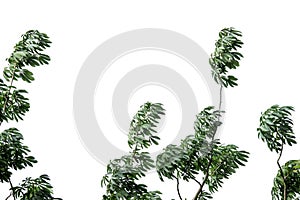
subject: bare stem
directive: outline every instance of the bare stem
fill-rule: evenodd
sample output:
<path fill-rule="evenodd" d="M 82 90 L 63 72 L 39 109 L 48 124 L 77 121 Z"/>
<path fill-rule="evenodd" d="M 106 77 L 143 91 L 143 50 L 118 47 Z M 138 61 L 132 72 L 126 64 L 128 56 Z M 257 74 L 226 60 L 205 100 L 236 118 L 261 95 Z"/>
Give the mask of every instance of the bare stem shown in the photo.
<path fill-rule="evenodd" d="M 223 104 L 222 99 L 222 95 L 223 85 L 221 84 L 219 92 L 219 108 L 218 108 L 220 112 L 222 106 L 222 102 Z"/>
<path fill-rule="evenodd" d="M 7 200 L 11 197 L 12 193 L 12 191 L 9 195 L 10 196 L 8 196 L 4 199 Z"/>
<path fill-rule="evenodd" d="M 279 168 L 281 176 L 282 176 L 283 180 L 283 196 L 284 194 L 283 199 L 283 200 L 287 200 L 287 191 L 286 182 L 283 170 L 281 166 L 279 161 L 280 161 L 282 155 L 283 149 L 283 142 L 282 140 L 281 146 L 281 150 L 279 156 L 277 160 L 277 164 Z"/>
<path fill-rule="evenodd" d="M 180 178 L 176 177 L 177 183 L 177 192 L 180 199 L 181 200 L 182 200 L 182 197 L 180 193 L 179 184 L 179 179 Z"/>

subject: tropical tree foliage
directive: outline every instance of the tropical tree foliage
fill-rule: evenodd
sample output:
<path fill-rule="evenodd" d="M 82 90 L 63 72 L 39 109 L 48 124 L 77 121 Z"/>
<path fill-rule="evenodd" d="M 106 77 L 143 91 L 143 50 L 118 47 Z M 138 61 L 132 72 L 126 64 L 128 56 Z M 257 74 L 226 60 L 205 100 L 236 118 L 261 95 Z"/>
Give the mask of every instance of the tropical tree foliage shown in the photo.
<path fill-rule="evenodd" d="M 274 184 L 271 192 L 273 200 L 293 200 L 300 199 L 300 160 L 291 160 L 287 162 L 283 165 L 280 164 L 280 160 L 282 156 L 284 145 L 288 145 L 291 146 L 297 143 L 296 140 L 295 134 L 293 130 L 293 122 L 291 118 L 291 113 L 295 109 L 291 106 L 284 106 L 274 105 L 261 114 L 260 120 L 260 124 L 258 130 L 258 136 L 262 141 L 266 143 L 270 151 L 274 151 L 279 155 L 277 160 L 277 164 L 279 169 L 277 174 L 274 180 Z"/>
<path fill-rule="evenodd" d="M 24 120 L 22 119 L 29 110 L 30 106 L 26 90 L 17 88 L 14 84 L 15 81 L 22 80 L 30 84 L 34 79 L 33 73 L 29 69 L 29 67 L 34 67 L 46 64 L 50 61 L 50 57 L 42 52 L 50 46 L 51 42 L 46 34 L 35 30 L 30 30 L 23 35 L 21 40 L 15 45 L 13 52 L 7 60 L 8 64 L 3 71 L 3 75 L 4 79 L 0 79 L 0 126 L 4 122 Z M 23 180 L 19 186 L 13 186 L 11 179 L 14 171 L 23 169 L 29 166 L 32 167 L 37 161 L 34 157 L 30 155 L 30 151 L 28 147 L 23 144 L 23 136 L 17 128 L 9 128 L 0 132 L 0 181 L 3 183 L 10 183 L 10 193 L 5 200 L 12 198 L 15 200 L 26 200 L 57 199 L 52 196 L 53 191 L 49 181 L 48 175 L 42 175 L 36 179 L 29 177 Z"/>
<path fill-rule="evenodd" d="M 247 161 L 249 154 L 247 151 L 240 150 L 237 146 L 232 144 L 226 145 L 221 143 L 216 137 L 217 130 L 222 124 L 221 118 L 224 111 L 221 110 L 222 104 L 222 91 L 223 87 L 234 87 L 238 85 L 236 77 L 229 74 L 231 70 L 236 69 L 240 66 L 240 61 L 243 55 L 237 50 L 242 47 L 243 43 L 240 39 L 243 33 L 233 28 L 223 28 L 219 34 L 219 38 L 216 42 L 215 49 L 209 60 L 213 78 L 220 86 L 220 93 L 219 108 L 215 109 L 212 105 L 205 108 L 197 115 L 194 124 L 194 134 L 189 135 L 181 140 L 180 144 L 171 144 L 165 147 L 162 152 L 157 156 L 155 165 L 157 173 L 161 181 L 165 181 L 165 179 L 176 180 L 177 186 L 177 194 L 180 200 L 187 199 L 181 194 L 180 187 L 180 183 L 184 183 L 193 182 L 199 185 L 199 189 L 195 193 L 193 200 L 201 200 L 212 199 L 214 194 L 223 184 L 225 179 L 228 179 L 240 166 L 244 166 Z M 153 129 L 163 111 L 160 103 L 157 109 L 150 112 L 148 108 L 157 104 L 148 103 L 142 106 L 132 121 L 128 138 L 128 144 L 132 151 L 127 155 L 119 159 L 112 160 L 107 167 L 107 173 L 102 180 L 102 186 L 106 185 L 107 188 L 106 195 L 103 195 L 103 199 L 111 200 L 120 199 L 161 199 L 159 191 L 148 192 L 147 185 L 136 183 L 154 164 L 152 159 L 147 151 L 139 152 L 145 150 L 152 144 L 158 144 L 159 137 L 153 134 L 157 132 Z M 290 106 L 284 106 L 274 105 L 265 111 L 260 118 L 260 124 L 258 130 L 258 136 L 262 141 L 266 143 L 269 149 L 276 152 L 279 156 L 277 160 L 278 172 L 274 179 L 274 183 L 271 193 L 273 200 L 300 200 L 300 160 L 291 160 L 282 165 L 280 163 L 284 145 L 292 146 L 297 143 L 293 128 L 293 122 L 291 118 L 291 113 L 295 109 Z M 151 120 L 147 116 L 152 116 Z"/>
<path fill-rule="evenodd" d="M 155 129 L 159 120 L 164 113 L 164 109 L 160 103 L 152 103 L 148 102 L 140 107 L 140 109 L 133 118 L 130 125 L 128 140 L 128 144 L 131 150 L 128 155 L 122 156 L 121 158 L 112 160 L 107 166 L 107 173 L 102 177 L 101 186 L 106 186 L 106 193 L 103 197 L 103 200 L 136 200 L 140 199 L 151 200 L 161 199 L 159 191 L 148 191 L 147 186 L 138 182 L 139 179 L 145 176 L 145 173 L 154 167 L 154 162 L 149 153 L 145 150 L 154 144 L 158 144 L 159 137 L 155 135 L 156 131 Z"/>
<path fill-rule="evenodd" d="M 44 174 L 39 177 L 34 179 L 30 177 L 29 177 L 22 181 L 22 183 L 18 186 L 12 188 L 14 198 L 22 200 L 52 200 L 56 199 L 58 200 L 61 198 L 54 198 L 52 195 L 52 187 L 50 183 L 49 184 L 50 179 L 49 176 Z"/>
<path fill-rule="evenodd" d="M 211 199 L 213 194 L 222 186 L 224 179 L 228 179 L 240 166 L 244 166 L 248 158 L 248 152 L 239 150 L 237 146 L 233 145 L 227 145 L 221 144 L 219 140 L 215 138 L 218 128 L 222 123 L 220 120 L 223 111 L 221 111 L 222 98 L 222 88 L 230 86 L 233 87 L 237 85 L 237 78 L 228 74 L 229 70 L 236 69 L 239 65 L 239 60 L 243 57 L 241 53 L 237 52 L 237 48 L 241 48 L 242 42 L 239 38 L 242 36 L 241 32 L 233 28 L 223 28 L 219 34 L 219 38 L 216 42 L 215 46 L 215 50 L 211 55 L 209 62 L 211 66 L 213 79 L 220 85 L 220 97 L 218 111 L 211 106 L 207 107 L 197 115 L 194 124 L 195 135 L 190 135 L 181 141 L 180 145 L 169 145 L 164 150 L 157 158 L 156 167 L 158 174 L 163 182 L 163 177 L 177 180 L 177 192 L 180 199 L 183 199 L 179 187 L 180 179 L 187 181 L 192 180 L 198 184 L 199 188 L 193 199 L 198 200 Z"/>
<path fill-rule="evenodd" d="M 209 61 L 211 65 L 213 78 L 220 86 L 220 96 L 219 109 L 210 106 L 203 109 L 196 117 L 194 124 L 194 134 L 190 135 L 183 139 L 180 144 L 170 144 L 157 156 L 155 166 L 159 177 L 162 181 L 169 179 L 177 181 L 177 193 L 179 198 L 183 199 L 180 190 L 180 179 L 187 181 L 192 181 L 199 185 L 199 190 L 195 192 L 194 200 L 198 200 L 211 199 L 213 194 L 222 186 L 224 179 L 228 179 L 239 167 L 244 165 L 248 158 L 248 152 L 239 150 L 237 146 L 221 144 L 219 140 L 215 137 L 219 126 L 222 124 L 221 120 L 222 88 L 224 87 L 237 85 L 237 78 L 227 74 L 231 69 L 236 69 L 239 65 L 239 61 L 242 56 L 237 50 L 243 43 L 240 41 L 241 33 L 233 28 L 225 28 L 219 34 L 220 38 L 216 42 L 216 48 Z M 159 191 L 148 192 L 146 185 L 136 183 L 140 178 L 145 176 L 145 172 L 154 166 L 153 160 L 150 157 L 149 153 L 145 151 L 139 152 L 154 144 L 158 144 L 159 137 L 153 134 L 156 132 L 153 128 L 164 111 L 160 104 L 145 103 L 132 120 L 128 137 L 128 144 L 132 151 L 127 155 L 115 160 L 110 161 L 107 167 L 107 171 L 102 180 L 101 184 L 106 186 L 106 194 L 102 197 L 107 200 L 122 199 L 161 199 Z M 150 107 L 156 108 L 151 111 Z"/>
<path fill-rule="evenodd" d="M 215 81 L 225 87 L 231 86 L 232 87 L 237 86 L 237 78 L 232 75 L 228 75 L 228 72 L 233 69 L 235 69 L 240 66 L 239 61 L 243 56 L 237 49 L 242 47 L 243 43 L 239 38 L 243 35 L 241 32 L 231 27 L 232 28 L 226 28 L 222 29 L 219 33 L 219 38 L 215 44 L 215 51 L 211 55 L 209 62 L 212 68 L 212 75 Z"/>

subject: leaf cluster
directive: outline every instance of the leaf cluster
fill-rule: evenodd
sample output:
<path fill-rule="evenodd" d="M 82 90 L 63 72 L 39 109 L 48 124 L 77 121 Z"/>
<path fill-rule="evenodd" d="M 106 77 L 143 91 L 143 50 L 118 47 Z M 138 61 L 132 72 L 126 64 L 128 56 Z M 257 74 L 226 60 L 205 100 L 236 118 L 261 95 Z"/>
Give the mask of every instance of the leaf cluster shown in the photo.
<path fill-rule="evenodd" d="M 28 166 L 33 166 L 33 164 L 37 162 L 33 156 L 29 156 L 28 153 L 30 152 L 29 148 L 22 143 L 23 137 L 19 130 L 15 128 L 10 128 L 0 133 L 0 180 L 2 183 L 5 182 L 9 182 L 9 180 L 12 174 L 11 170 L 20 170 L 25 168 Z"/>
<path fill-rule="evenodd" d="M 17 121 L 22 119 L 26 112 L 28 112 L 30 107 L 28 99 L 25 95 L 27 93 L 26 90 L 18 89 L 14 86 L 13 87 L 13 82 L 21 79 L 26 82 L 31 83 L 34 79 L 33 73 L 28 69 L 28 66 L 34 67 L 49 63 L 50 57 L 42 52 L 47 49 L 46 48 L 50 47 L 51 42 L 48 37 L 45 33 L 41 33 L 36 30 L 30 30 L 25 33 L 20 41 L 15 45 L 14 50 L 10 57 L 7 58 L 8 66 L 4 68 L 3 74 L 4 78 L 8 83 L 6 83 L 0 78 L 0 124 L 4 121 L 13 120 Z"/>
<path fill-rule="evenodd" d="M 238 147 L 234 145 L 221 145 L 219 144 L 213 149 L 211 163 L 212 163 L 210 168 L 209 171 L 209 175 L 207 180 L 207 184 L 210 192 L 213 193 L 217 191 L 219 187 L 221 187 L 224 179 L 228 179 L 230 175 L 234 174 L 236 171 L 240 166 L 244 166 L 247 161 L 249 153 L 245 151 L 238 150 Z"/>
<path fill-rule="evenodd" d="M 271 193 L 273 200 L 293 200 L 300 199 L 300 160 L 291 160 L 287 162 L 281 166 L 279 162 L 283 152 L 284 145 L 292 146 L 292 145 L 297 143 L 296 140 L 295 134 L 293 130 L 293 122 L 291 118 L 291 113 L 295 109 L 291 106 L 285 106 L 273 105 L 261 114 L 259 128 L 257 129 L 259 138 L 266 143 L 270 151 L 275 151 L 279 156 L 277 163 L 279 169 L 277 174 L 274 179 L 273 186 Z"/>
<path fill-rule="evenodd" d="M 260 118 L 260 124 L 258 130 L 257 128 L 258 133 L 258 137 L 264 142 L 266 142 L 268 147 L 271 151 L 276 151 L 274 152 L 279 153 L 282 151 L 283 145 L 287 144 L 291 146 L 296 143 L 295 136 L 293 130 L 293 122 L 291 118 L 291 111 L 294 111 L 294 108 L 290 106 L 285 106 L 273 105 L 268 109 L 264 112 L 262 114 Z"/>
<path fill-rule="evenodd" d="M 0 78 L 0 122 L 6 121 L 7 122 L 10 120 L 14 120 L 18 122 L 19 120 L 23 120 L 23 116 L 28 112 L 30 107 L 29 100 L 28 98 L 24 96 L 27 92 L 26 90 L 18 89 L 14 86 L 12 86 L 6 85 Z"/>
<path fill-rule="evenodd" d="M 133 118 L 130 124 L 128 139 L 128 145 L 132 151 L 118 159 L 111 160 L 107 167 L 107 171 L 101 181 L 101 187 L 106 186 L 106 194 L 102 196 L 104 200 L 136 200 L 141 199 L 150 200 L 161 199 L 160 196 L 161 192 L 157 191 L 148 191 L 147 186 L 136 182 L 141 178 L 144 177 L 147 171 L 154 167 L 154 162 L 148 151 L 141 151 L 150 147 L 149 145 L 158 144 L 159 137 L 154 135 L 156 132 L 155 128 L 157 127 L 158 121 L 164 113 L 164 110 L 161 104 L 148 102 L 141 106 L 139 110 Z"/>
<path fill-rule="evenodd" d="M 240 64 L 240 59 L 244 56 L 236 50 L 242 47 L 243 43 L 239 38 L 243 35 L 241 32 L 231 27 L 232 28 L 226 28 L 222 29 L 219 33 L 219 38 L 215 44 L 215 51 L 211 55 L 209 62 L 211 66 L 212 70 L 212 75 L 215 81 L 225 87 L 231 86 L 232 87 L 237 86 L 237 78 L 232 75 L 228 75 L 228 71 L 237 68 Z"/>
<path fill-rule="evenodd" d="M 217 119 L 220 115 L 220 111 L 213 110 L 213 107 L 207 107 L 196 116 L 196 120 L 194 124 L 195 135 L 189 135 L 181 141 L 180 145 L 171 144 L 166 147 L 162 153 L 157 156 L 156 165 L 156 169 L 161 180 L 164 181 L 163 177 L 170 179 L 176 178 L 177 175 L 187 181 L 197 178 L 194 176 L 197 175 L 200 170 L 205 170 L 205 169 L 200 162 L 201 157 L 206 156 L 211 151 L 212 147 L 211 146 L 216 144 L 212 139 L 214 133 L 215 133 L 217 126 L 221 125 L 221 122 Z"/>
<path fill-rule="evenodd" d="M 63 200 L 60 198 L 56 198 L 52 196 L 53 192 L 53 188 L 49 182 L 50 180 L 49 176 L 44 174 L 39 177 L 34 179 L 30 177 L 23 180 L 21 184 L 18 186 L 12 188 L 14 198 L 17 198 L 21 200 Z"/>
<path fill-rule="evenodd" d="M 272 200 L 281 200 L 284 195 L 283 193 L 284 189 L 284 184 L 288 186 L 287 189 L 287 200 L 299 200 L 300 198 L 300 160 L 291 160 L 287 162 L 282 166 L 282 170 L 284 177 L 284 179 L 282 178 L 281 171 L 279 170 L 274 180 L 274 184 L 272 190 Z"/>
<path fill-rule="evenodd" d="M 158 144 L 159 137 L 154 135 L 154 134 L 158 132 L 154 129 L 159 122 L 156 120 L 160 120 L 160 115 L 164 115 L 164 110 L 162 106 L 162 104 L 158 103 L 153 104 L 153 103 L 148 102 L 143 105 L 142 105 L 140 109 L 133 118 L 130 124 L 130 127 L 128 137 L 128 144 L 131 149 L 134 147 L 136 151 L 137 150 L 143 149 L 148 147 L 153 144 Z"/>
<path fill-rule="evenodd" d="M 209 192 L 203 190 L 198 198 L 199 199 L 207 199 L 212 198 L 212 193 L 216 192 L 223 183 L 223 179 L 227 179 L 231 175 L 236 172 L 236 169 L 244 165 L 248 158 L 248 152 L 244 151 L 239 151 L 237 146 L 233 145 L 221 145 L 218 140 L 214 139 L 217 127 L 221 125 L 219 119 L 221 112 L 212 108 L 214 107 L 207 107 L 197 115 L 194 127 L 195 132 L 194 135 L 190 135 L 183 139 L 179 146 L 172 144 L 167 146 L 161 154 L 157 156 L 156 169 L 161 180 L 164 181 L 163 177 L 170 179 L 182 179 L 185 181 L 196 181 L 202 188 L 205 183 L 208 187 Z M 198 175 L 203 174 L 202 183 L 198 180 Z M 207 179 L 203 178 L 207 175 Z"/>
<path fill-rule="evenodd" d="M 43 53 L 46 48 L 50 47 L 51 42 L 46 34 L 40 32 L 36 30 L 30 30 L 25 33 L 20 41 L 14 46 L 14 51 L 11 55 L 7 60 L 10 66 L 4 68 L 4 77 L 7 81 L 14 80 L 18 80 L 20 77 L 22 80 L 30 83 L 34 80 L 33 73 L 24 67 L 29 66 L 35 67 L 46 64 L 48 64 L 50 60 L 49 56 Z"/>

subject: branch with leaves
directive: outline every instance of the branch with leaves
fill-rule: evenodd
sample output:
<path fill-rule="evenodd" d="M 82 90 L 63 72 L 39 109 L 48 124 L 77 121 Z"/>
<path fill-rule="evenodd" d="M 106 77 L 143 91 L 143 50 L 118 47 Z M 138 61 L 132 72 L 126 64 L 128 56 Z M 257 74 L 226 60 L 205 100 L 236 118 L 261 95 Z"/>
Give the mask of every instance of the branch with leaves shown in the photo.
<path fill-rule="evenodd" d="M 176 189 L 179 199 L 183 200 L 183 196 L 180 191 L 180 180 L 186 181 L 192 181 L 199 185 L 199 188 L 195 195 L 194 200 L 198 200 L 211 199 L 213 193 L 217 191 L 223 184 L 223 180 L 229 178 L 239 167 L 244 165 L 248 158 L 248 152 L 239 150 L 237 146 L 233 145 L 222 145 L 219 140 L 215 138 L 218 128 L 222 123 L 220 120 L 223 111 L 221 111 L 222 101 L 222 89 L 229 86 L 233 87 L 237 85 L 237 78 L 228 74 L 229 70 L 236 69 L 239 65 L 239 61 L 243 55 L 236 51 L 243 44 L 239 39 L 242 33 L 232 28 L 224 28 L 219 35 L 220 37 L 216 43 L 216 48 L 209 61 L 211 65 L 213 78 L 220 86 L 220 101 L 218 110 L 211 106 L 207 107 L 197 115 L 194 124 L 195 133 L 184 138 L 179 145 L 171 144 L 166 147 L 161 154 L 157 155 L 155 166 L 159 177 L 162 182 L 166 179 L 176 180 Z M 139 152 L 154 144 L 158 144 L 159 137 L 154 135 L 155 131 L 153 128 L 163 111 L 161 105 L 146 103 L 135 116 L 131 123 L 128 139 L 129 146 L 132 150 L 129 155 L 110 161 L 107 167 L 107 172 L 104 176 L 101 183 L 102 187 L 106 186 L 106 195 L 103 195 L 103 199 L 111 200 L 118 199 L 160 199 L 160 191 L 147 192 L 147 186 L 136 183 L 140 178 L 145 176 L 145 172 L 153 167 L 153 161 L 150 157 L 148 152 Z M 148 111 L 151 106 L 159 110 Z M 198 179 L 201 173 L 203 179 Z"/>
<path fill-rule="evenodd" d="M 155 129 L 160 118 L 164 114 L 164 110 L 161 104 L 148 102 L 140 107 L 140 109 L 133 118 L 131 122 L 128 138 L 128 144 L 131 150 L 128 155 L 123 156 L 119 159 L 112 160 L 107 166 L 107 172 L 103 177 L 101 183 L 101 187 L 106 186 L 106 193 L 103 197 L 103 200 L 111 200 L 115 199 L 126 200 L 136 200 L 140 199 L 151 200 L 161 200 L 160 196 L 161 192 L 157 191 L 148 191 L 147 186 L 136 182 L 145 175 L 145 173 L 154 167 L 154 161 L 150 156 L 149 152 L 142 150 L 145 150 L 154 144 L 158 144 L 159 137 L 155 135 L 156 131 Z"/>
<path fill-rule="evenodd" d="M 50 57 L 42 52 L 50 46 L 51 42 L 46 34 L 35 30 L 31 30 L 22 35 L 22 39 L 15 45 L 14 50 L 10 57 L 7 59 L 8 65 L 3 72 L 4 79 L 0 79 L 0 127 L 4 121 L 5 122 L 23 120 L 24 115 L 28 112 L 30 107 L 29 100 L 26 96 L 27 95 L 27 91 L 23 89 L 17 89 L 14 85 L 14 81 L 22 80 L 30 84 L 34 79 L 33 73 L 27 68 L 48 64 Z M 14 171 L 23 169 L 29 166 L 32 167 L 37 161 L 33 156 L 29 155 L 30 151 L 28 147 L 23 144 L 23 136 L 17 128 L 10 128 L 0 132 L 0 182 L 10 184 L 10 193 L 5 200 L 12 198 L 15 200 L 21 200 L 44 199 L 46 200 L 59 199 L 52 196 L 53 192 L 52 187 L 50 184 L 48 175 L 42 175 L 35 179 L 29 177 L 23 180 L 21 184 L 17 186 L 14 186 L 11 180 Z"/>
<path fill-rule="evenodd" d="M 294 108 L 290 106 L 284 106 L 274 105 L 262 113 L 260 120 L 260 124 L 258 130 L 258 136 L 262 141 L 266 143 L 270 151 L 274 151 L 278 154 L 277 165 L 279 169 L 277 174 L 274 180 L 274 184 L 271 192 L 273 200 L 293 200 L 300 199 L 300 160 L 291 160 L 282 165 L 279 163 L 283 153 L 283 148 L 285 144 L 291 146 L 297 143 L 295 135 L 293 129 L 293 122 L 291 118 L 291 112 L 294 111 Z"/>
<path fill-rule="evenodd" d="M 179 179 L 186 181 L 194 181 L 200 186 L 193 199 L 198 200 L 211 199 L 213 194 L 223 185 L 223 180 L 229 178 L 239 167 L 244 165 L 248 158 L 248 152 L 238 150 L 238 147 L 234 145 L 222 145 L 219 140 L 215 138 L 218 128 L 222 123 L 220 120 L 223 111 L 221 111 L 222 101 L 222 88 L 230 86 L 232 87 L 237 86 L 237 78 L 227 73 L 231 70 L 236 69 L 239 65 L 239 60 L 243 57 L 241 53 L 237 52 L 237 48 L 241 48 L 242 42 L 239 38 L 243 34 L 233 28 L 226 28 L 220 31 L 218 40 L 215 45 L 215 51 L 211 55 L 209 62 L 211 66 L 213 79 L 220 85 L 220 92 L 219 109 L 215 111 L 214 107 L 207 107 L 197 115 L 194 124 L 195 133 L 186 137 L 179 145 L 169 145 L 164 150 L 157 158 L 156 169 L 161 180 L 164 181 L 163 177 L 177 180 L 177 188 L 179 199 L 183 199 L 179 189 Z M 202 175 L 202 179 L 199 179 L 199 175 Z"/>

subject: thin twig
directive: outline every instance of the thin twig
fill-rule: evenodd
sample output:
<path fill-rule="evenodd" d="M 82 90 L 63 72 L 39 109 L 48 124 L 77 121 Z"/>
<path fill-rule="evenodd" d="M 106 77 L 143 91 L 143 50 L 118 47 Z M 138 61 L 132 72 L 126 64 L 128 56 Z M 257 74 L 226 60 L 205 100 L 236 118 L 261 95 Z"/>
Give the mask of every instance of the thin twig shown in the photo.
<path fill-rule="evenodd" d="M 182 200 L 181 194 L 180 193 L 179 184 L 179 180 L 178 176 L 176 177 L 177 183 L 177 192 L 180 199 L 181 200 Z"/>
<path fill-rule="evenodd" d="M 281 166 L 279 161 L 280 161 L 282 155 L 283 149 L 283 142 L 282 140 L 281 147 L 281 148 L 279 156 L 277 160 L 277 164 L 280 170 L 280 173 L 283 179 L 283 191 L 284 189 L 283 193 L 284 197 L 283 195 L 283 200 L 286 200 L 287 198 L 287 189 L 285 181 L 286 181 L 283 170 Z"/>
<path fill-rule="evenodd" d="M 9 181 L 11 188 L 12 192 L 10 193 L 13 194 L 13 184 L 12 183 L 10 178 Z M 16 200 L 15 196 L 13 195 L 13 199 Z"/>
<path fill-rule="evenodd" d="M 209 171 L 212 161 L 212 155 L 211 153 L 208 165 L 206 171 L 205 176 L 201 184 L 200 185 L 200 186 L 194 198 L 193 199 L 193 200 L 197 200 L 200 195 L 202 194 L 204 185 L 205 185 L 205 183 L 207 180 L 209 175 Z"/>
<path fill-rule="evenodd" d="M 197 179 L 193 178 L 191 179 L 193 180 L 197 183 L 198 183 L 199 186 L 201 186 L 201 184 Z"/>
<path fill-rule="evenodd" d="M 219 107 L 218 108 L 220 112 L 222 105 L 223 102 L 222 101 L 222 94 L 223 86 L 221 83 L 219 94 Z"/>
<path fill-rule="evenodd" d="M 12 192 L 8 195 L 10 196 L 7 196 L 5 200 L 7 200 L 12 196 Z"/>

